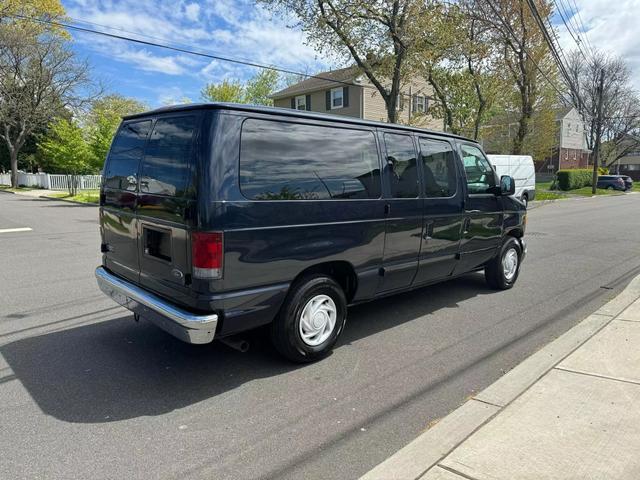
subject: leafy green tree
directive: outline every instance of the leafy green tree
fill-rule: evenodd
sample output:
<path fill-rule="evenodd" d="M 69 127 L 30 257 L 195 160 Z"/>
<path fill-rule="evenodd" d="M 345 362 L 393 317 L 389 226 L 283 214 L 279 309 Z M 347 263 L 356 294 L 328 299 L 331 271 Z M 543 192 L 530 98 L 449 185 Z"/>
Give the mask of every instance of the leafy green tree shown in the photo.
<path fill-rule="evenodd" d="M 201 94 L 202 98 L 207 101 L 237 103 L 259 105 L 273 105 L 273 101 L 269 96 L 277 89 L 280 79 L 278 72 L 273 70 L 264 69 L 248 80 L 244 85 L 238 80 L 224 80 L 218 84 L 212 83 L 208 84 L 202 89 Z"/>
<path fill-rule="evenodd" d="M 77 122 L 61 119 L 52 124 L 47 134 L 38 145 L 41 156 L 46 159 L 46 165 L 50 170 L 70 175 L 68 186 L 71 195 L 75 195 L 77 190 L 77 175 L 96 173 L 94 158 L 90 147 L 84 136 L 84 132 Z"/>
<path fill-rule="evenodd" d="M 201 92 L 202 98 L 207 101 L 218 102 L 241 103 L 245 103 L 244 100 L 245 97 L 243 85 L 237 80 L 230 81 L 225 79 L 220 83 L 216 84 L 212 83 L 205 85 Z"/>
<path fill-rule="evenodd" d="M 0 5 L 0 137 L 8 149 L 12 185 L 17 187 L 18 158 L 23 147 L 34 133 L 46 127 L 53 119 L 62 117 L 66 111 L 80 106 L 84 99 L 77 94 L 82 87 L 86 90 L 90 84 L 87 63 L 78 61 L 69 46 L 69 35 L 58 27 L 47 27 L 37 23 L 10 17 L 15 14 L 56 20 L 65 13 L 58 0 L 32 1 L 11 1 Z"/>
<path fill-rule="evenodd" d="M 92 153 L 92 165 L 95 170 L 100 170 L 104 162 L 114 136 L 123 116 L 141 112 L 147 109 L 146 105 L 134 99 L 125 97 L 117 94 L 113 94 L 101 98 L 93 102 L 90 110 L 84 122 L 90 149 Z"/>
<path fill-rule="evenodd" d="M 274 101 L 269 96 L 276 91 L 280 78 L 280 77 L 277 71 L 264 69 L 258 73 L 248 81 L 244 89 L 244 97 L 245 103 L 256 105 L 263 105 L 272 106 Z"/>

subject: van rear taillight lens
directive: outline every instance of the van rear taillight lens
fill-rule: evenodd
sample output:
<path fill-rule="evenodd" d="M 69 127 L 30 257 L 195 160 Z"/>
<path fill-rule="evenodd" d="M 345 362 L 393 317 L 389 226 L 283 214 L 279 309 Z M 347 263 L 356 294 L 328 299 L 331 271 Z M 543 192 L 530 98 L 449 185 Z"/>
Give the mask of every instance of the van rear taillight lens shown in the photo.
<path fill-rule="evenodd" d="M 194 277 L 202 279 L 217 279 L 222 278 L 223 264 L 223 234 L 220 232 L 192 232 L 192 259 L 193 273 Z"/>

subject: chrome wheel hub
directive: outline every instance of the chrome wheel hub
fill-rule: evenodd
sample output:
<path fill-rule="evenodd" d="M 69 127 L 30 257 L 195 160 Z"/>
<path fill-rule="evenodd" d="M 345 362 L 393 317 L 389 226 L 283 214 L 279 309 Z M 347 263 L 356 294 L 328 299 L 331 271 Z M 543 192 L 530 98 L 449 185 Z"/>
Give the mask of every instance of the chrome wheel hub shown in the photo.
<path fill-rule="evenodd" d="M 335 303 L 332 298 L 326 295 L 317 295 L 309 300 L 305 306 L 302 312 L 299 324 L 299 332 L 304 343 L 310 346 L 315 346 L 319 345 L 328 339 L 335 328 L 337 316 L 337 309 Z"/>
<path fill-rule="evenodd" d="M 516 249 L 512 247 L 507 250 L 504 255 L 502 261 L 503 270 L 504 276 L 507 281 L 511 281 L 514 277 L 517 271 L 519 258 Z"/>

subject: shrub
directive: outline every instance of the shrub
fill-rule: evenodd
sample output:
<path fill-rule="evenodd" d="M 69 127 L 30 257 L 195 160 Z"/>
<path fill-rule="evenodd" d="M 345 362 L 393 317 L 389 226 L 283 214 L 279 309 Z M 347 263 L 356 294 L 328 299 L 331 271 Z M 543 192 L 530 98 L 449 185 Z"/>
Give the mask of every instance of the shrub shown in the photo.
<path fill-rule="evenodd" d="M 564 191 L 578 189 L 587 186 L 591 186 L 593 173 L 591 169 L 569 169 L 567 170 L 559 170 L 557 173 L 557 181 L 559 189 Z"/>

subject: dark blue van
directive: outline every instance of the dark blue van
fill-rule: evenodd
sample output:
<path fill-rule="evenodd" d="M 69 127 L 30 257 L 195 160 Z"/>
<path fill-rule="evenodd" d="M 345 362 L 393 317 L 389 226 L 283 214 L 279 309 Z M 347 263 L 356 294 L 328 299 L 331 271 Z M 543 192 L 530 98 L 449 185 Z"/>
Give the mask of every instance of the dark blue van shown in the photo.
<path fill-rule="evenodd" d="M 526 221 L 525 206 L 513 198 L 514 184 L 512 177 L 497 178 L 479 144 L 461 137 L 404 126 L 291 110 L 230 104 L 203 104 L 165 108 L 124 118 L 106 160 L 100 205 L 103 264 L 95 271 L 100 288 L 117 302 L 188 343 L 208 343 L 269 323 L 273 344 L 287 358 L 301 362 L 317 360 L 331 351 L 345 325 L 347 306 L 456 277 L 472 271 L 483 270 L 491 288 L 508 289 L 516 282 L 526 248 L 523 238 Z"/>

